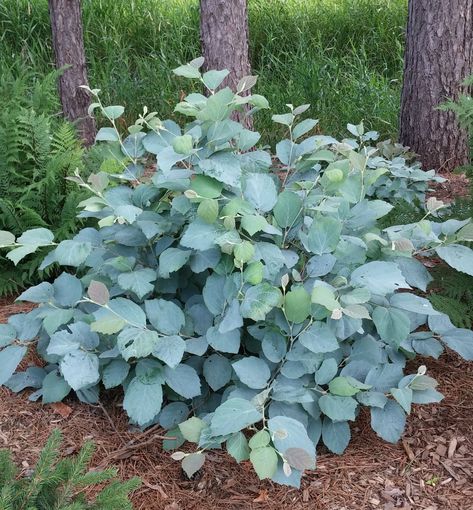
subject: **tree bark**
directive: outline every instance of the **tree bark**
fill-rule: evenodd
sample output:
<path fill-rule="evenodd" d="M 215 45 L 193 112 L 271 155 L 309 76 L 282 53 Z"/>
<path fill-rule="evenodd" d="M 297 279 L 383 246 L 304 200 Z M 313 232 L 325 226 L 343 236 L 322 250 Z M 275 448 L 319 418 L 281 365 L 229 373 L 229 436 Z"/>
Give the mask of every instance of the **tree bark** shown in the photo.
<path fill-rule="evenodd" d="M 58 89 L 64 115 L 68 119 L 77 124 L 79 133 L 85 145 L 88 146 L 94 143 L 96 130 L 94 119 L 88 115 L 87 110 L 90 103 L 90 98 L 88 93 L 79 86 L 88 85 L 87 72 L 83 38 L 80 0 L 48 0 L 52 32 L 52 40 L 55 57 L 55 64 L 58 69 L 69 66 L 58 79 Z"/>
<path fill-rule="evenodd" d="M 248 27 L 248 17 L 246 0 L 200 0 L 200 28 L 202 52 L 205 59 L 204 70 L 218 70 L 227 69 L 230 73 L 221 85 L 230 87 L 234 92 L 238 83 L 241 78 L 250 74 L 251 70 L 249 58 Z M 246 117 L 245 124 L 251 123 L 251 118 Z"/>
<path fill-rule="evenodd" d="M 425 168 L 452 170 L 457 167 L 468 163 L 468 137 L 465 131 L 460 129 L 453 112 L 440 111 L 436 108 L 448 98 L 456 98 L 462 90 L 462 81 L 473 72 L 473 0 L 409 0 L 404 70 L 404 78 L 401 101 L 400 126 L 400 141 L 418 154 Z"/>

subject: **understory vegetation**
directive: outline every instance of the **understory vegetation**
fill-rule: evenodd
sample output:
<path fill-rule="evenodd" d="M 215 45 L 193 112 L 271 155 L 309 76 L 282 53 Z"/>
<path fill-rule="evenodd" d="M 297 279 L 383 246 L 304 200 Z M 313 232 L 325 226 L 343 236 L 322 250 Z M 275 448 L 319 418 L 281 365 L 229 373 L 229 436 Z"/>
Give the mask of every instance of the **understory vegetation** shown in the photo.
<path fill-rule="evenodd" d="M 132 510 L 132 505 L 128 497 L 130 493 L 139 487 L 141 483 L 139 479 L 135 478 L 123 483 L 117 480 L 117 469 L 111 468 L 101 471 L 88 471 L 88 467 L 94 452 L 94 446 L 92 442 L 86 442 L 76 456 L 60 458 L 61 434 L 56 428 L 50 436 L 41 452 L 36 466 L 28 473 L 19 476 L 20 469 L 13 463 L 10 450 L 0 450 L 0 506 L 2 510 Z M 99 491 L 93 502 L 86 498 L 85 491 L 100 484 L 102 488 L 107 481 L 106 486 Z"/>
<path fill-rule="evenodd" d="M 333 452 L 341 455 L 351 440 L 350 424 L 364 406 L 370 410 L 372 428 L 385 441 L 398 442 L 413 404 L 436 403 L 443 398 L 425 365 L 407 374 L 407 361 L 420 356 L 438 358 L 446 347 L 473 361 L 473 331 L 457 327 L 423 296 L 433 279 L 423 262 L 439 258 L 454 271 L 473 277 L 473 225 L 470 219 L 445 219 L 446 204 L 432 197 L 426 200 L 429 182 L 444 180 L 432 171 L 424 173 L 403 146 L 385 141 L 362 124 L 348 124 L 344 139 L 317 133 L 318 121 L 306 117 L 309 105 L 288 105 L 271 119 L 283 136 L 271 152 L 262 135 L 231 119 L 236 110 L 254 116 L 270 108 L 264 96 L 252 92 L 257 78 L 244 77 L 235 91 L 218 88 L 227 71 L 201 72 L 201 57 L 174 70 L 183 89 L 191 88 L 183 78 L 197 80 L 196 92 L 185 93 L 174 109 L 179 124 L 145 108 L 136 121 L 123 130 L 124 106 L 105 106 L 99 89 L 89 91 L 95 98 L 90 110 L 109 124 L 98 131 L 97 144 L 114 159 L 88 177 L 78 171 L 68 179 L 89 194 L 78 206 L 88 225 L 68 240 L 57 239 L 52 229 L 32 228 L 18 236 L 6 230 L 0 232 L 0 245 L 8 250 L 6 257 L 16 264 L 33 253 L 49 250 L 39 269 L 62 265 L 63 273 L 23 292 L 18 299 L 39 304 L 31 312 L 11 316 L 0 328 L 0 383 L 14 390 L 35 388 L 30 398 L 48 403 L 62 400 L 73 391 L 82 402 L 97 403 L 101 391 L 119 387 L 124 391 L 123 406 L 132 423 L 144 428 L 157 423 L 169 431 L 165 446 L 190 477 L 204 465 L 207 450 L 223 446 L 239 462 L 249 459 L 259 477 L 298 487 L 304 470 L 316 468 L 316 445 L 320 442 Z M 408 202 L 420 218 L 407 224 L 382 222 L 397 203 Z M 46 366 L 13 373 L 33 346 Z M 185 440 L 196 445 L 193 450 L 179 451 Z M 144 171 L 156 163 L 154 174 Z M 210 96 L 200 93 L 204 85 Z"/>
<path fill-rule="evenodd" d="M 253 74 L 260 76 L 257 92 L 269 98 L 275 111 L 282 111 L 289 96 L 295 104 L 308 102 L 313 105 L 316 116 L 321 119 L 320 131 L 343 137 L 346 124 L 366 119 L 367 127 L 379 131 L 383 138 L 396 137 L 403 59 L 403 43 L 407 12 L 407 0 L 249 0 L 250 55 Z M 128 2 L 109 0 L 83 0 L 82 5 L 85 45 L 90 83 L 103 90 L 105 104 L 123 104 L 126 108 L 125 121 L 130 124 L 138 116 L 143 105 L 156 107 L 163 118 L 170 117 L 181 92 L 181 83 L 169 78 L 169 70 L 179 62 L 186 62 L 201 52 L 199 44 L 199 0 L 135 0 Z M 51 36 L 47 2 L 43 0 L 3 0 L 0 5 L 0 69 L 22 65 L 44 76 L 52 69 Z M 267 143 L 275 143 L 284 133 L 272 125 L 270 113 L 263 112 L 255 122 Z"/>
<path fill-rule="evenodd" d="M 84 170 L 83 160 L 84 152 L 79 143 L 74 127 L 69 123 L 61 119 L 56 90 L 57 72 L 52 72 L 44 77 L 39 77 L 29 70 L 18 73 L 16 69 L 2 68 L 2 79 L 0 85 L 0 100 L 2 107 L 0 114 L 0 146 L 4 148 L 0 162 L 0 229 L 6 229 L 17 235 L 33 227 L 49 227 L 58 239 L 65 239 L 76 232 L 79 224 L 77 217 L 77 204 L 85 195 L 65 179 L 77 169 Z M 0 296 L 15 293 L 49 274 L 38 274 L 41 257 L 30 257 L 28 261 L 15 267 L 0 253 Z"/>

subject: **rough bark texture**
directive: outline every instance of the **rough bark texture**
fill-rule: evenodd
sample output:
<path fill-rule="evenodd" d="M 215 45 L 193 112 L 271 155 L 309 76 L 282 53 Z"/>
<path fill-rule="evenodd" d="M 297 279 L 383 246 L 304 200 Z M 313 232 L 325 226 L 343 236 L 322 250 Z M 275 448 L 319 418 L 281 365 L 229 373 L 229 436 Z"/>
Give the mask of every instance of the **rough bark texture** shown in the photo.
<path fill-rule="evenodd" d="M 250 74 L 250 69 L 248 39 L 248 20 L 246 0 L 200 0 L 200 27 L 202 51 L 205 59 L 204 66 L 206 70 L 216 70 L 227 69 L 230 73 L 221 86 L 228 86 L 234 91 L 238 82 L 242 77 Z M 247 118 L 245 124 L 252 120 Z"/>
<path fill-rule="evenodd" d="M 94 119 L 87 115 L 87 110 L 90 103 L 90 98 L 87 92 L 80 88 L 81 85 L 88 85 L 87 73 L 83 39 L 80 0 L 49 0 L 49 9 L 52 31 L 52 40 L 55 56 L 56 67 L 59 69 L 65 66 L 70 66 L 60 77 L 58 81 L 58 88 L 64 116 L 77 124 L 80 135 L 86 145 L 91 145 L 94 141 L 96 129 Z"/>
<path fill-rule="evenodd" d="M 451 170 L 468 162 L 468 139 L 466 133 L 459 128 L 453 112 L 440 111 L 435 109 L 448 98 L 457 97 L 462 90 L 461 84 L 464 79 L 473 72 L 473 0 L 409 0 L 409 11 L 405 52 L 404 79 L 401 102 L 400 127 L 400 141 L 418 153 L 425 169 L 431 168 Z"/>

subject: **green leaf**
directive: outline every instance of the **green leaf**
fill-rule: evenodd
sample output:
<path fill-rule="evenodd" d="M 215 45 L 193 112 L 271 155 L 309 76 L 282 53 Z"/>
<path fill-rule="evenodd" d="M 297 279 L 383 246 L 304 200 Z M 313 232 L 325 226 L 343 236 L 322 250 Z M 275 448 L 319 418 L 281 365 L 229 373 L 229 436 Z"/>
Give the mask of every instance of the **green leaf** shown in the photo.
<path fill-rule="evenodd" d="M 186 348 L 186 343 L 180 336 L 176 335 L 160 337 L 155 344 L 152 352 L 153 356 L 165 362 L 169 367 L 174 368 L 181 362 Z"/>
<path fill-rule="evenodd" d="M 373 321 L 382 340 L 396 348 L 408 337 L 410 330 L 410 322 L 409 317 L 400 310 L 378 306 L 374 310 L 372 315 Z"/>
<path fill-rule="evenodd" d="M 268 446 L 266 447 L 260 448 L 252 450 L 250 454 L 250 460 L 260 480 L 272 477 L 275 473 L 277 469 L 278 461 L 278 457 L 276 451 L 273 447 Z"/>
<path fill-rule="evenodd" d="M 316 322 L 300 335 L 299 340 L 302 345 L 314 353 L 322 353 L 331 352 L 337 350 L 339 347 L 337 339 L 335 335 L 332 331 L 325 323 L 320 322 Z"/>
<path fill-rule="evenodd" d="M 322 439 L 326 447 L 335 454 L 341 455 L 345 450 L 349 443 L 351 436 L 350 427 L 346 421 L 338 422 L 334 422 L 328 418 L 326 416 L 323 421 L 322 432 Z"/>
<path fill-rule="evenodd" d="M 287 416 L 276 416 L 268 419 L 268 427 L 271 433 L 274 445 L 277 450 L 285 455 L 288 449 L 299 448 L 307 452 L 311 459 L 311 463 L 310 468 L 315 468 L 315 456 L 316 458 L 315 446 L 313 442 L 309 437 L 304 425 L 297 420 Z"/>
<path fill-rule="evenodd" d="M 82 242 L 71 240 L 62 241 L 56 248 L 55 253 L 56 261 L 61 265 L 77 267 L 84 263 L 92 250 L 92 245 L 88 242 Z"/>
<path fill-rule="evenodd" d="M 102 377 L 103 383 L 106 389 L 112 388 L 118 386 L 123 383 L 128 375 L 130 369 L 130 365 L 126 361 L 120 360 L 114 360 L 103 369 Z"/>
<path fill-rule="evenodd" d="M 11 233 L 7 231 L 1 230 L 0 231 L 0 247 L 3 247 L 13 245 L 15 242 L 15 236 Z"/>
<path fill-rule="evenodd" d="M 42 400 L 43 404 L 58 402 L 62 401 L 70 392 L 71 388 L 67 382 L 57 372 L 57 370 L 53 370 L 47 374 L 43 380 L 42 387 Z"/>
<path fill-rule="evenodd" d="M 119 141 L 119 137 L 115 129 L 110 127 L 104 127 L 100 128 L 96 135 L 95 139 L 96 143 L 98 141 L 107 141 L 114 142 Z"/>
<path fill-rule="evenodd" d="M 186 135 L 178 136 L 174 137 L 172 141 L 172 146 L 176 154 L 189 155 L 193 152 L 193 140 L 191 135 L 185 134 Z"/>
<path fill-rule="evenodd" d="M 204 199 L 199 205 L 197 211 L 197 215 L 204 221 L 208 223 L 214 223 L 218 219 L 219 209 L 219 205 L 217 200 L 213 199 Z"/>
<path fill-rule="evenodd" d="M 116 333 L 122 330 L 126 324 L 125 320 L 117 316 L 111 312 L 108 312 L 92 323 L 91 326 L 92 331 L 109 335 Z"/>
<path fill-rule="evenodd" d="M 143 358 L 150 355 L 154 351 L 160 340 L 160 338 L 157 332 L 133 327 L 129 327 L 120 332 L 117 338 L 117 346 L 124 359 L 128 361 L 131 358 Z"/>
<path fill-rule="evenodd" d="M 209 89 L 214 90 L 219 87 L 219 86 L 228 75 L 230 71 L 226 70 L 221 70 L 219 71 L 215 70 L 211 70 L 204 73 L 202 77 L 203 84 Z"/>
<path fill-rule="evenodd" d="M 371 318 L 369 312 L 367 308 L 361 305 L 353 304 L 355 305 L 349 305 L 346 307 L 342 309 L 343 313 L 348 316 L 355 319 L 369 319 Z"/>
<path fill-rule="evenodd" d="M 320 216 L 315 217 L 309 230 L 307 235 L 302 239 L 307 250 L 316 255 L 320 255 L 333 252 L 339 242 L 342 225 L 340 221 L 334 218 Z"/>
<path fill-rule="evenodd" d="M 96 355 L 92 353 L 80 350 L 76 350 L 66 354 L 60 363 L 61 372 L 64 378 L 71 387 L 76 391 L 87 387 L 97 383 L 100 379 L 99 368 L 99 361 Z"/>
<path fill-rule="evenodd" d="M 53 300 L 54 290 L 53 286 L 47 282 L 43 282 L 35 286 L 31 287 L 18 296 L 17 301 L 27 301 L 35 303 L 44 303 Z"/>
<path fill-rule="evenodd" d="M 227 452 L 239 463 L 249 459 L 250 452 L 247 440 L 245 436 L 242 432 L 236 432 L 227 440 L 226 444 Z"/>
<path fill-rule="evenodd" d="M 473 361 L 473 331 L 465 329 L 453 328 L 441 333 L 441 340 L 450 348 L 456 352 L 466 360 Z"/>
<path fill-rule="evenodd" d="M 145 309 L 148 320 L 157 330 L 165 335 L 174 335 L 179 334 L 185 323 L 185 317 L 183 312 L 180 307 L 173 302 L 162 299 L 145 300 Z"/>
<path fill-rule="evenodd" d="M 189 224 L 180 240 L 180 244 L 184 247 L 190 248 L 201 251 L 209 250 L 215 246 L 217 237 L 222 233 L 220 227 L 214 223 L 215 224 L 209 224 L 199 219 Z"/>
<path fill-rule="evenodd" d="M 185 440 L 181 433 L 179 428 L 177 427 L 168 431 L 165 435 L 166 439 L 163 440 L 163 450 L 168 451 L 176 449 L 180 447 L 185 441 Z"/>
<path fill-rule="evenodd" d="M 12 325 L 6 324 L 0 324 L 0 348 L 8 345 L 13 342 L 16 338 L 16 334 L 17 334 L 15 329 Z"/>
<path fill-rule="evenodd" d="M 240 94 L 245 91 L 250 89 L 256 84 L 257 80 L 257 76 L 248 75 L 241 78 L 238 83 L 236 89 L 238 94 Z"/>
<path fill-rule="evenodd" d="M 311 308 L 311 300 L 310 296 L 303 286 L 299 286 L 286 293 L 284 299 L 284 307 L 286 316 L 289 321 L 297 324 L 302 322 L 309 316 Z"/>
<path fill-rule="evenodd" d="M 241 333 L 239 329 L 236 329 L 223 333 L 220 332 L 217 327 L 212 327 L 207 330 L 206 337 L 207 341 L 210 346 L 217 351 L 230 353 L 237 354 L 240 348 L 240 339 Z"/>
<path fill-rule="evenodd" d="M 329 358 L 324 360 L 318 369 L 315 373 L 315 380 L 318 385 L 323 385 L 329 383 L 336 375 L 338 371 L 338 365 L 337 361 L 333 358 Z"/>
<path fill-rule="evenodd" d="M 331 394 L 341 396 L 352 396 L 358 393 L 361 389 L 352 386 L 347 378 L 342 376 L 339 376 L 330 381 L 329 386 L 329 390 Z"/>
<path fill-rule="evenodd" d="M 262 415 L 253 404 L 248 401 L 241 398 L 230 398 L 222 404 L 215 410 L 210 423 L 212 435 L 217 436 L 223 436 L 243 430 L 249 426 L 262 420 Z"/>
<path fill-rule="evenodd" d="M 213 391 L 217 391 L 230 382 L 232 373 L 232 366 L 228 360 L 228 359 L 218 354 L 212 354 L 204 361 L 203 368 L 203 374 L 207 382 Z"/>
<path fill-rule="evenodd" d="M 440 315 L 440 312 L 433 309 L 431 303 L 426 299 L 416 295 L 409 293 L 404 292 L 400 293 L 397 293 L 392 296 L 390 300 L 390 304 L 395 307 L 415 313 L 419 314 L 428 315 Z"/>
<path fill-rule="evenodd" d="M 473 250 L 465 246 L 457 244 L 452 244 L 443 246 L 436 249 L 437 254 L 452 267 L 457 270 L 473 276 Z"/>
<path fill-rule="evenodd" d="M 203 172 L 205 174 L 216 179 L 221 182 L 238 189 L 241 187 L 241 179 L 242 171 L 239 159 L 233 154 L 226 152 L 220 152 L 214 154 L 207 159 L 200 161 L 199 165 Z M 224 105 L 224 109 L 228 109 L 228 105 Z M 215 94 L 213 98 L 217 98 Z M 212 98 L 209 99 L 210 102 Z"/>
<path fill-rule="evenodd" d="M 241 220 L 241 227 L 249 233 L 252 237 L 256 233 L 265 229 L 268 225 L 267 221 L 263 216 L 257 215 L 244 215 Z"/>
<path fill-rule="evenodd" d="M 220 333 L 227 333 L 243 326 L 243 319 L 240 313 L 240 305 L 238 299 L 234 299 L 230 304 L 230 306 L 226 309 L 224 317 L 219 325 L 218 329 Z"/>
<path fill-rule="evenodd" d="M 199 377 L 195 369 L 190 366 L 183 364 L 181 364 L 174 368 L 165 367 L 164 372 L 166 383 L 173 391 L 185 398 L 192 398 L 201 395 L 201 386 Z"/>
<path fill-rule="evenodd" d="M 272 116 L 272 120 L 277 123 L 283 124 L 289 126 L 293 123 L 294 119 L 294 115 L 291 113 L 287 113 L 285 114 L 276 114 Z"/>
<path fill-rule="evenodd" d="M 146 384 L 137 377 L 135 377 L 126 388 L 123 404 L 124 409 L 130 418 L 140 426 L 142 426 L 152 421 L 160 411 L 163 399 L 162 386 L 158 381 L 150 384 Z"/>
<path fill-rule="evenodd" d="M 249 264 L 245 269 L 243 275 L 244 281 L 253 285 L 257 285 L 262 282 L 263 276 L 263 272 L 264 266 L 260 261 L 256 261 Z"/>
<path fill-rule="evenodd" d="M 266 315 L 275 307 L 280 306 L 282 299 L 282 295 L 279 289 L 265 282 L 248 288 L 246 292 L 240 308 L 241 313 L 244 318 L 250 318 L 256 321 L 265 319 Z"/>
<path fill-rule="evenodd" d="M 296 125 L 293 129 L 293 139 L 296 140 L 310 131 L 318 124 L 318 120 L 312 119 L 306 119 Z"/>
<path fill-rule="evenodd" d="M 373 391 L 368 391 L 366 392 L 362 392 L 357 395 L 357 398 L 360 403 L 366 406 L 383 408 L 387 402 L 387 398 L 384 393 Z"/>
<path fill-rule="evenodd" d="M 355 269 L 351 275 L 350 285 L 357 287 L 365 287 L 373 294 L 384 296 L 388 294 L 392 293 L 401 288 L 410 288 L 406 281 L 397 264 L 392 262 L 374 261 L 365 264 Z"/>
<path fill-rule="evenodd" d="M 202 175 L 196 175 L 191 182 L 191 189 L 195 191 L 200 197 L 211 199 L 218 198 L 221 194 L 223 184 L 214 178 Z"/>
<path fill-rule="evenodd" d="M 399 404 L 389 399 L 384 407 L 384 408 L 371 407 L 371 426 L 378 436 L 388 442 L 395 443 L 400 439 L 405 427 L 406 420 L 406 416 L 403 410 Z"/>
<path fill-rule="evenodd" d="M 273 179 L 269 175 L 260 173 L 251 173 L 246 175 L 246 181 L 244 191 L 244 198 L 257 209 L 262 212 L 268 212 L 274 207 L 277 201 L 277 190 Z"/>
<path fill-rule="evenodd" d="M 248 445 L 251 449 L 255 449 L 264 447 L 268 445 L 269 445 L 271 438 L 269 434 L 266 430 L 261 430 L 257 432 L 250 438 Z"/>
<path fill-rule="evenodd" d="M 240 262 L 245 263 L 251 260 L 255 254 L 255 250 L 254 246 L 251 242 L 247 241 L 243 241 L 236 245 L 233 251 L 234 258 Z"/>
<path fill-rule="evenodd" d="M 313 288 L 311 298 L 312 303 L 318 304 L 323 306 L 331 311 L 340 308 L 340 304 L 336 298 L 333 290 L 327 287 L 320 285 Z"/>
<path fill-rule="evenodd" d="M 49 230 L 45 228 L 36 228 L 25 231 L 17 240 L 17 243 L 25 245 L 46 246 L 52 244 L 54 238 L 54 234 Z"/>
<path fill-rule="evenodd" d="M 25 355 L 27 351 L 27 347 L 25 346 L 11 345 L 6 347 L 0 351 L 0 385 L 4 385 L 13 374 Z"/>
<path fill-rule="evenodd" d="M 74 309 L 52 309 L 43 320 L 43 326 L 46 332 L 51 335 L 62 325 L 67 324 L 72 318 L 74 313 Z"/>
<path fill-rule="evenodd" d="M 303 206 L 302 200 L 296 193 L 289 191 L 283 191 L 278 197 L 276 204 L 273 210 L 274 216 L 279 226 L 282 228 L 292 227 L 301 213 Z"/>
<path fill-rule="evenodd" d="M 125 109 L 123 106 L 116 105 L 114 106 L 107 106 L 103 109 L 105 114 L 108 118 L 113 120 L 118 118 L 119 117 L 124 113 Z"/>
<path fill-rule="evenodd" d="M 38 249 L 38 245 L 25 245 L 19 247 L 12 250 L 7 253 L 6 257 L 10 260 L 16 265 L 25 257 L 30 254 L 34 252 Z"/>
<path fill-rule="evenodd" d="M 194 65 L 188 64 L 186 64 L 173 69 L 173 73 L 179 76 L 192 79 L 197 79 L 201 78 L 201 74 L 197 67 L 192 66 Z"/>
<path fill-rule="evenodd" d="M 270 370 L 266 362 L 259 358 L 254 356 L 248 356 L 237 361 L 232 364 L 234 370 L 242 383 L 253 389 L 261 389 L 265 388 L 271 374 Z"/>
<path fill-rule="evenodd" d="M 401 389 L 397 388 L 391 388 L 391 394 L 408 415 L 410 414 L 413 394 L 412 388 L 406 387 Z"/>
<path fill-rule="evenodd" d="M 201 469 L 205 462 L 206 457 L 204 453 L 193 453 L 186 456 L 182 461 L 182 468 L 185 472 L 189 479 L 200 469 Z"/>
<path fill-rule="evenodd" d="M 350 397 L 327 395 L 323 395 L 318 402 L 321 411 L 333 421 L 345 421 L 349 420 L 354 421 L 356 416 L 355 414 L 358 404 L 356 400 Z"/>
<path fill-rule="evenodd" d="M 55 302 L 64 307 L 73 307 L 78 301 L 82 299 L 83 290 L 81 281 L 76 277 L 64 271 L 59 277 L 55 279 L 53 284 L 54 292 L 54 298 Z"/>
<path fill-rule="evenodd" d="M 184 438 L 188 441 L 195 443 L 199 443 L 200 436 L 202 431 L 207 425 L 204 421 L 199 418 L 194 416 L 183 422 L 178 425 L 181 432 Z"/>
<path fill-rule="evenodd" d="M 129 272 L 118 274 L 118 283 L 123 290 L 128 290 L 134 292 L 140 300 L 147 294 L 153 291 L 154 287 L 153 283 L 157 277 L 155 270 L 149 268 L 145 268 Z"/>
<path fill-rule="evenodd" d="M 190 250 L 182 250 L 178 248 L 169 248 L 164 250 L 159 257 L 158 275 L 162 278 L 169 278 L 170 274 L 177 271 L 185 265 L 189 259 L 192 253 Z M 182 245 L 182 239 L 181 242 Z"/>

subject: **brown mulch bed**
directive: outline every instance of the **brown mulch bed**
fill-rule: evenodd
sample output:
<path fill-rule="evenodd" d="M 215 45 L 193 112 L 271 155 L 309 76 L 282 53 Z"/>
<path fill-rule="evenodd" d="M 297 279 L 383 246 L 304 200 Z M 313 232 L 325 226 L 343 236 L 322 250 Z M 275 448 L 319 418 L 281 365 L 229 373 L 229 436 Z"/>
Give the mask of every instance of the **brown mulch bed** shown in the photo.
<path fill-rule="evenodd" d="M 464 173 L 447 172 L 439 172 L 439 175 L 447 180 L 442 183 L 433 183 L 432 187 L 433 191 L 428 195 L 434 196 L 438 199 L 444 201 L 445 203 L 449 203 L 457 197 L 467 197 L 470 193 L 470 182 L 468 178 Z"/>
<path fill-rule="evenodd" d="M 137 510 L 189 510 L 242 509 L 379 510 L 473 510 L 473 364 L 467 364 L 450 353 L 437 360 L 425 360 L 431 375 L 437 378 L 445 398 L 440 404 L 414 407 L 403 441 L 396 445 L 386 444 L 370 430 L 368 413 L 364 412 L 353 426 L 353 439 L 345 454 L 339 457 L 320 450 L 317 471 L 305 475 L 300 490 L 259 481 L 248 463 L 238 465 L 222 451 L 212 451 L 202 471 L 192 480 L 186 479 L 179 466 L 161 447 L 163 431 L 154 427 L 142 433 L 131 428 L 119 404 L 120 395 L 105 400 L 101 406 L 87 406 L 70 397 L 63 405 L 44 405 L 27 401 L 28 390 L 18 396 L 5 389 L 0 389 L 0 445 L 12 449 L 15 458 L 26 471 L 33 465 L 45 440 L 53 428 L 58 427 L 64 432 L 64 451 L 68 454 L 76 453 L 84 439 L 94 439 L 97 449 L 93 466 L 116 465 L 122 477 L 141 476 L 144 485 L 132 497 Z M 26 307 L 4 303 L 0 310 L 0 321 Z"/>

